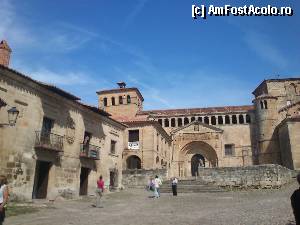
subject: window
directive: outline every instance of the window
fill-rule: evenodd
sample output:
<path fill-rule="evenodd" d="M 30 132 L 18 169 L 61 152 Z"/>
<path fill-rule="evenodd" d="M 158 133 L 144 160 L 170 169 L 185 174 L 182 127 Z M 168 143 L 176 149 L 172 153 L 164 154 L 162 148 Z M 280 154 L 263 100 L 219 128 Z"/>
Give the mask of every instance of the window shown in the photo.
<path fill-rule="evenodd" d="M 233 124 L 237 124 L 237 116 L 236 115 L 232 115 L 232 122 Z"/>
<path fill-rule="evenodd" d="M 112 97 L 111 100 L 112 105 L 115 105 L 115 97 Z"/>
<path fill-rule="evenodd" d="M 164 125 L 165 127 L 169 127 L 169 119 L 165 119 L 164 121 Z"/>
<path fill-rule="evenodd" d="M 162 119 L 158 119 L 158 123 L 162 126 Z"/>
<path fill-rule="evenodd" d="M 243 115 L 239 115 L 239 124 L 244 124 L 244 116 Z"/>
<path fill-rule="evenodd" d="M 264 109 L 264 106 L 262 101 L 260 101 L 260 105 L 261 109 Z"/>
<path fill-rule="evenodd" d="M 187 125 L 189 122 L 189 118 L 185 117 L 184 120 L 184 125 Z"/>
<path fill-rule="evenodd" d="M 225 144 L 225 156 L 233 156 L 234 154 L 234 144 Z"/>
<path fill-rule="evenodd" d="M 139 130 L 129 130 L 129 134 L 128 139 L 129 137 L 128 141 L 131 142 L 138 142 L 139 140 Z"/>
<path fill-rule="evenodd" d="M 212 125 L 216 125 L 216 118 L 217 117 L 213 116 L 211 118 L 211 123 Z"/>
<path fill-rule="evenodd" d="M 191 117 L 191 122 L 195 121 L 195 117 Z"/>
<path fill-rule="evenodd" d="M 251 123 L 251 118 L 249 114 L 247 114 L 246 117 L 246 123 Z"/>
<path fill-rule="evenodd" d="M 181 127 L 182 125 L 182 118 L 178 118 L 178 127 Z"/>
<path fill-rule="evenodd" d="M 107 106 L 107 100 L 106 96 L 103 100 L 103 105 L 106 106 Z"/>
<path fill-rule="evenodd" d="M 264 101 L 264 108 L 267 109 L 268 109 L 267 101 L 265 99 Z"/>
<path fill-rule="evenodd" d="M 115 154 L 116 150 L 116 141 L 112 140 L 111 141 L 110 152 L 111 154 Z"/>
<path fill-rule="evenodd" d="M 171 127 L 175 127 L 176 126 L 175 119 L 176 118 L 172 118 L 171 121 Z"/>
<path fill-rule="evenodd" d="M 230 124 L 230 119 L 229 115 L 226 115 L 225 118 L 225 124 Z"/>
<path fill-rule="evenodd" d="M 48 135 L 50 135 L 52 129 L 54 124 L 54 120 L 50 119 L 51 118 L 44 117 L 43 120 L 42 129 L 42 133 Z"/>
<path fill-rule="evenodd" d="M 131 103 L 131 99 L 130 95 L 127 95 L 127 104 L 130 104 Z"/>
<path fill-rule="evenodd" d="M 204 122 L 205 124 L 209 124 L 209 118 L 208 117 L 204 117 Z"/>
<path fill-rule="evenodd" d="M 202 122 L 202 117 L 198 117 L 198 121 L 201 122 Z"/>
<path fill-rule="evenodd" d="M 194 131 L 199 131 L 199 125 L 197 124 L 198 125 L 194 125 Z"/>
<path fill-rule="evenodd" d="M 223 117 L 222 116 L 218 116 L 218 124 L 220 124 L 218 125 L 223 124 Z"/>
<path fill-rule="evenodd" d="M 123 104 L 123 100 L 122 96 L 119 96 L 119 104 Z"/>

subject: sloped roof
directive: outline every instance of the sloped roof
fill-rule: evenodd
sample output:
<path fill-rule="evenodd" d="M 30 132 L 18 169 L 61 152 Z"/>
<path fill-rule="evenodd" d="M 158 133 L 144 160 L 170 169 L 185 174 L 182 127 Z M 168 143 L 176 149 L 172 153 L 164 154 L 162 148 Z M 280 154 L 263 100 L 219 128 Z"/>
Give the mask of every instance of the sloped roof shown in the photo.
<path fill-rule="evenodd" d="M 142 111 L 137 114 L 139 115 L 143 115 L 148 114 L 146 115 L 163 116 L 172 116 L 190 114 L 201 114 L 220 113 L 239 112 L 254 110 L 254 106 L 252 105 L 245 105 L 243 106 L 231 106 L 217 107 L 197 108 L 176 109 L 174 109 L 156 110 Z"/>
<path fill-rule="evenodd" d="M 181 130 L 182 130 L 192 125 L 198 125 L 214 130 L 214 131 L 222 133 L 223 131 L 223 130 L 212 125 L 206 124 L 199 121 L 194 121 L 184 126 L 178 128 L 171 131 L 171 134 L 174 134 Z"/>

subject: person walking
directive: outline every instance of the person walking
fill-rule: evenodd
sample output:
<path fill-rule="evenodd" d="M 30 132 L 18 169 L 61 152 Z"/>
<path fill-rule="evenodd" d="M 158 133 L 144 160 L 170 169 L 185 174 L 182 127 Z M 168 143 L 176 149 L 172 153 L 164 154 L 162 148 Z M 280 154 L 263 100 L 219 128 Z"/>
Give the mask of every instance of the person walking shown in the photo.
<path fill-rule="evenodd" d="M 101 175 L 97 181 L 96 197 L 96 207 L 99 208 L 103 207 L 102 205 L 101 207 L 101 203 L 100 201 L 103 195 L 104 189 L 104 181 L 102 175 Z"/>
<path fill-rule="evenodd" d="M 295 190 L 290 199 L 291 199 L 291 203 L 294 215 L 296 221 L 296 225 L 300 225 L 300 187 L 296 190 Z M 300 172 L 297 176 L 297 180 L 299 185 L 300 185 Z"/>
<path fill-rule="evenodd" d="M 0 225 L 2 225 L 5 219 L 5 207 L 8 201 L 8 193 L 7 180 L 5 176 L 0 176 Z"/>
<path fill-rule="evenodd" d="M 162 185 L 162 182 L 160 178 L 156 175 L 154 181 L 154 189 L 155 187 L 154 193 L 156 198 L 159 198 L 160 196 L 160 185 Z"/>
<path fill-rule="evenodd" d="M 172 188 L 173 196 L 177 196 L 177 187 L 178 179 L 175 177 L 174 176 L 171 180 L 172 184 L 171 182 Z"/>

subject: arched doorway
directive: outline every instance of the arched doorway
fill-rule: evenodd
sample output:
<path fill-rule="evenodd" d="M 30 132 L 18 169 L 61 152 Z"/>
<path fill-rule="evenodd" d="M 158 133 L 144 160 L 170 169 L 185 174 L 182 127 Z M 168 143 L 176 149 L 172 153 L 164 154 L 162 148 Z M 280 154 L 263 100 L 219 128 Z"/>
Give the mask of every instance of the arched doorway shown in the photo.
<path fill-rule="evenodd" d="M 203 155 L 199 154 L 196 154 L 192 156 L 191 161 L 191 172 L 192 176 L 199 176 L 199 172 L 198 171 L 199 167 L 205 167 L 205 159 Z"/>
<path fill-rule="evenodd" d="M 134 155 L 129 157 L 128 157 L 126 161 L 127 161 L 127 169 L 141 169 L 141 161 L 139 157 Z"/>
<path fill-rule="evenodd" d="M 187 177 L 194 176 L 198 175 L 197 172 L 200 165 L 207 167 L 217 167 L 218 165 L 218 157 L 215 149 L 209 144 L 203 141 L 194 141 L 187 143 L 180 151 L 178 157 L 178 172 L 180 177 Z"/>

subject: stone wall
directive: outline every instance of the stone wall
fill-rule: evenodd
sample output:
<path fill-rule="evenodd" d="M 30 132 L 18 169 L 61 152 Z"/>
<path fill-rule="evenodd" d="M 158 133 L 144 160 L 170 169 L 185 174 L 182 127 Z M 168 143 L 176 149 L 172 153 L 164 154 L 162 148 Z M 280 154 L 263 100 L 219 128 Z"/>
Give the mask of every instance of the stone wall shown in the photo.
<path fill-rule="evenodd" d="M 273 164 L 266 164 L 264 165 L 251 166 L 243 167 L 235 167 L 213 168 L 203 168 L 199 169 L 199 179 L 203 180 L 206 183 L 211 183 L 216 185 L 225 187 L 248 188 L 276 188 L 281 186 L 291 181 L 292 177 L 296 175 L 296 172 L 288 169 L 282 166 Z"/>
<path fill-rule="evenodd" d="M 141 169 L 137 169 L 139 170 L 124 170 L 122 171 L 123 175 L 123 180 L 122 182 L 125 187 L 130 187 L 128 188 L 135 187 L 145 187 L 149 182 L 150 177 L 154 177 L 153 178 L 157 175 L 163 180 L 166 180 L 168 176 L 167 171 L 166 169 L 147 170 Z"/>

